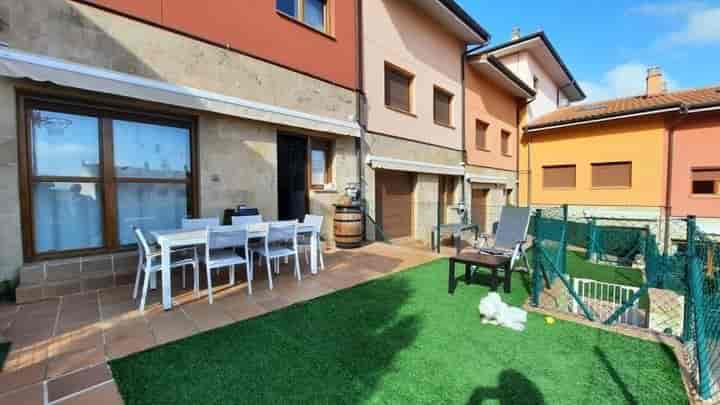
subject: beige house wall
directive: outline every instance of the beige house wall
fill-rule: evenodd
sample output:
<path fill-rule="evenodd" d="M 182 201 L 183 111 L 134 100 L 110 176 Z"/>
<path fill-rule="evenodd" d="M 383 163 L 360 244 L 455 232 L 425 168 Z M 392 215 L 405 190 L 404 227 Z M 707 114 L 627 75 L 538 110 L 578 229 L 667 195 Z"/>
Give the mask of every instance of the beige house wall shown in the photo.
<path fill-rule="evenodd" d="M 411 140 L 460 150 L 462 145 L 460 128 L 462 113 L 461 55 L 464 49 L 463 43 L 441 27 L 436 21 L 421 13 L 413 3 L 400 0 L 365 0 L 363 4 L 363 61 L 365 90 L 367 98 L 367 126 L 370 131 L 396 136 Z M 414 75 L 412 93 L 413 115 L 390 110 L 385 106 L 384 71 L 386 63 L 390 63 Z M 433 89 L 435 85 L 453 94 L 451 128 L 435 124 L 433 114 Z M 434 159 L 426 161 L 435 163 Z"/>

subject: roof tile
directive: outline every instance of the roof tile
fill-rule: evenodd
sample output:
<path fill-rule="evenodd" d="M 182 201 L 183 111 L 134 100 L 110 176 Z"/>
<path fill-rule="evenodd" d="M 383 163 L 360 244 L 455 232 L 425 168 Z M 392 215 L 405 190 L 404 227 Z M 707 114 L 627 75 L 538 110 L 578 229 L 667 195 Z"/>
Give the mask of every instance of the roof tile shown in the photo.
<path fill-rule="evenodd" d="M 708 87 L 671 92 L 654 96 L 636 96 L 609 100 L 593 103 L 576 105 L 563 108 L 537 118 L 528 125 L 528 129 L 536 129 L 549 126 L 558 125 L 629 114 L 679 106 L 684 105 L 688 108 L 698 107 L 708 105 L 720 104 L 720 85 Z"/>

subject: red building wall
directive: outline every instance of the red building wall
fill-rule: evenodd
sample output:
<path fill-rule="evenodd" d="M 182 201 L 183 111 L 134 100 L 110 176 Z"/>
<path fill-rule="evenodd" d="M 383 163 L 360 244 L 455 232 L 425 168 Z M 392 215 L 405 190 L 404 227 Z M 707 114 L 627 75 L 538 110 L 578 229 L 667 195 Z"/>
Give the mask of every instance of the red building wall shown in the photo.
<path fill-rule="evenodd" d="M 229 1 L 224 0 L 76 0 L 95 5 L 225 47 L 352 89 L 357 89 L 357 61 L 356 0 L 328 0 L 333 29 L 332 35 L 325 35 L 277 12 L 275 8 L 276 0 Z"/>
<path fill-rule="evenodd" d="M 707 217 L 720 218 L 720 197 L 703 195 L 692 195 L 692 188 L 691 171 L 693 167 L 720 167 L 720 113 L 708 113 L 704 115 L 698 114 L 690 114 L 675 130 L 673 137 L 673 150 L 671 198 L 672 215 L 677 216 L 695 215 L 699 217 Z"/>

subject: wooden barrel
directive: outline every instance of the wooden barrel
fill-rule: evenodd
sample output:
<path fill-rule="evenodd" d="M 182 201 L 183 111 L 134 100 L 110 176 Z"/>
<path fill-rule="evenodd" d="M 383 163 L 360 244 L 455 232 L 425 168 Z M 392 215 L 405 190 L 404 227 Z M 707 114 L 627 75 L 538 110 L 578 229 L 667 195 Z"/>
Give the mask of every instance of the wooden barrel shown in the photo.
<path fill-rule="evenodd" d="M 334 227 L 335 243 L 338 248 L 355 248 L 361 246 L 363 241 L 363 214 L 360 206 L 352 205 L 335 205 Z"/>

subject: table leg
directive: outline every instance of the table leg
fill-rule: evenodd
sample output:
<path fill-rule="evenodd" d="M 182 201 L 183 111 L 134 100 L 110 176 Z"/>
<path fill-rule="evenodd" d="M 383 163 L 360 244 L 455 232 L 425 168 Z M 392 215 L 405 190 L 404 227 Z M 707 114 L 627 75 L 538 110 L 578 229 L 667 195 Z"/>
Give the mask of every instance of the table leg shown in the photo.
<path fill-rule="evenodd" d="M 312 274 L 317 274 L 317 264 L 318 260 L 317 257 L 320 244 L 318 240 L 319 238 L 319 233 L 314 231 L 313 230 L 311 237 L 310 265 Z"/>
<path fill-rule="evenodd" d="M 510 293 L 511 291 L 511 283 L 512 271 L 509 264 L 505 265 L 504 287 L 504 292 L 506 293 Z"/>
<path fill-rule="evenodd" d="M 161 245 L 161 254 L 162 296 L 162 302 L 164 310 L 170 310 L 172 307 L 171 279 L 170 268 L 170 247 L 166 245 Z"/>
<path fill-rule="evenodd" d="M 471 266 L 469 263 L 465 263 L 465 273 L 464 277 L 465 281 L 466 284 L 470 284 L 471 280 Z"/>
<path fill-rule="evenodd" d="M 498 268 L 493 266 L 492 270 L 491 281 L 491 291 L 496 292 L 497 292 L 499 282 L 498 277 Z"/>
<path fill-rule="evenodd" d="M 448 292 L 449 294 L 453 294 L 455 289 L 455 260 L 451 258 L 449 264 L 449 271 L 448 288 Z"/>

